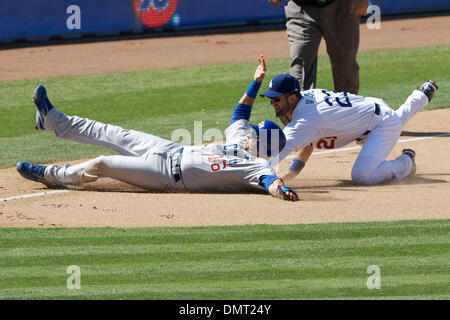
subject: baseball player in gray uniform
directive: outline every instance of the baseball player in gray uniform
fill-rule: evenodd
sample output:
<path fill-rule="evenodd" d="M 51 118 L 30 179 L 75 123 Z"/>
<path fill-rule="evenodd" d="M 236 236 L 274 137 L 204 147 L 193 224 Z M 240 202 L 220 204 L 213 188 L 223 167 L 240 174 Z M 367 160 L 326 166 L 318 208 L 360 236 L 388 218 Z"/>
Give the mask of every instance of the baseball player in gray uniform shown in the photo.
<path fill-rule="evenodd" d="M 353 167 L 351 175 L 352 179 L 356 184 L 365 185 L 373 185 L 389 181 L 393 179 L 400 180 L 407 176 L 415 173 L 415 152 L 410 149 L 404 149 L 401 155 L 392 161 L 385 160 L 395 145 L 401 133 L 402 129 L 411 118 L 431 101 L 438 87 L 433 81 L 429 80 L 423 84 L 419 90 L 414 90 L 402 106 L 395 111 L 388 106 L 382 99 L 361 96 L 343 92 L 328 91 L 323 89 L 300 91 L 300 85 L 297 79 L 286 73 L 275 77 L 271 80 L 268 91 L 264 92 L 261 96 L 270 98 L 270 103 L 275 111 L 275 115 L 285 114 L 290 120 L 284 131 L 287 140 L 286 145 L 277 158 L 270 161 L 274 164 L 284 158 L 292 151 L 301 149 L 309 145 L 319 149 L 332 149 L 344 146 L 355 140 L 362 145 L 362 149 Z M 289 170 L 297 174 L 304 167 L 304 163 L 295 158 Z"/>
<path fill-rule="evenodd" d="M 80 185 L 94 181 L 101 177 L 108 177 L 147 189 L 171 192 L 196 191 L 203 192 L 241 192 L 256 188 L 264 189 L 273 196 L 286 200 L 294 201 L 298 200 L 297 194 L 279 179 L 267 161 L 269 157 L 278 154 L 285 144 L 285 138 L 281 129 L 272 121 L 264 121 L 257 126 L 249 125 L 249 119 L 254 100 L 267 70 L 262 55 L 258 60 L 258 65 L 254 75 L 254 80 L 237 105 L 231 119 L 231 125 L 225 130 L 226 144 L 211 144 L 199 146 L 184 146 L 149 134 L 74 116 L 68 116 L 54 108 L 48 99 L 46 89 L 42 86 L 37 87 L 34 94 L 34 101 L 37 108 L 36 123 L 37 129 L 54 131 L 57 137 L 87 144 L 107 146 L 122 155 L 102 156 L 79 164 L 60 166 L 56 165 L 44 166 L 20 161 L 16 167 L 19 173 L 25 178 L 43 183 L 50 187 L 63 188 L 70 185 Z"/>

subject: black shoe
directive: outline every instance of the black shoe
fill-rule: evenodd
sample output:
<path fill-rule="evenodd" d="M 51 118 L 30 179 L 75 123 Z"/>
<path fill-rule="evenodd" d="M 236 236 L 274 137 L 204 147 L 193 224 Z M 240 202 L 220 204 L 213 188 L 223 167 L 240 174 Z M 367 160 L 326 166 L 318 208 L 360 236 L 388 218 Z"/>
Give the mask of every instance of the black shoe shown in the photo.
<path fill-rule="evenodd" d="M 415 151 L 411 149 L 404 149 L 401 153 L 410 157 L 412 161 L 412 169 L 408 176 L 410 176 L 414 175 L 416 171 L 415 156 Z"/>
<path fill-rule="evenodd" d="M 422 85 L 419 90 L 426 94 L 426 97 L 427 95 L 429 101 L 431 101 L 435 94 L 438 88 L 437 84 L 431 80 L 429 80 L 423 84 Z"/>

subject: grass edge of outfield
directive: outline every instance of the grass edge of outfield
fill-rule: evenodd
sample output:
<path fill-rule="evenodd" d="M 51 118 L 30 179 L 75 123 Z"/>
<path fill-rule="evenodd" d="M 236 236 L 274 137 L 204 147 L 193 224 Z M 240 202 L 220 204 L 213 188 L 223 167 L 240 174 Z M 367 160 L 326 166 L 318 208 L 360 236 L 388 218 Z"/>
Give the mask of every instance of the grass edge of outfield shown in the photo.
<path fill-rule="evenodd" d="M 0 238 L 2 242 L 0 268 L 0 299 L 268 299 L 386 299 L 444 299 L 449 297 L 448 286 L 450 219 L 442 220 L 410 220 L 383 222 L 337 223 L 290 225 L 261 225 L 201 227 L 121 228 L 55 229 L 3 229 Z M 67 268 L 71 265 L 79 266 L 81 274 L 81 290 L 67 289 Z M 368 282 L 377 266 L 380 271 L 381 289 L 368 288 Z"/>

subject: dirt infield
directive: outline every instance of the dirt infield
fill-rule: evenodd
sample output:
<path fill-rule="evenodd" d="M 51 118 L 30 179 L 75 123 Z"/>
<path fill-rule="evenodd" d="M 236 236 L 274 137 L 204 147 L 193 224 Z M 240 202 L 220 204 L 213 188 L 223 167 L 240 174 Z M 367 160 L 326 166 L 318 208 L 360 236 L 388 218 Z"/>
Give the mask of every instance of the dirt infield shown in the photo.
<path fill-rule="evenodd" d="M 373 187 L 355 186 L 350 180 L 350 171 L 359 150 L 340 150 L 334 153 L 314 155 L 302 173 L 290 183 L 298 192 L 303 201 L 289 203 L 261 194 L 172 194 L 148 193 L 143 190 L 107 179 L 99 181 L 84 188 L 62 193 L 0 202 L 0 227 L 103 227 L 194 226 L 217 225 L 312 223 L 325 222 L 347 222 L 450 218 L 450 151 L 450 135 L 424 140 L 424 136 L 449 134 L 450 109 L 420 112 L 407 126 L 400 140 L 413 140 L 399 143 L 390 156 L 391 160 L 407 146 L 417 151 L 417 175 L 405 182 Z M 0 51 L 0 81 L 125 71 L 249 61 L 253 61 L 259 53 L 264 53 L 267 59 L 287 58 L 289 54 L 287 38 L 284 31 L 271 32 L 146 39 L 13 49 Z M 361 51 L 424 46 L 450 45 L 450 37 L 446 36 L 450 25 L 450 17 L 434 17 L 409 20 L 402 20 L 382 22 L 382 30 L 369 30 L 361 24 Z M 13 168 L 0 169 L 0 199 L 50 191 L 41 185 L 21 178 Z M 281 166 L 282 171 L 287 168 L 288 162 L 284 161 Z M 322 42 L 321 53 L 326 52 Z"/>

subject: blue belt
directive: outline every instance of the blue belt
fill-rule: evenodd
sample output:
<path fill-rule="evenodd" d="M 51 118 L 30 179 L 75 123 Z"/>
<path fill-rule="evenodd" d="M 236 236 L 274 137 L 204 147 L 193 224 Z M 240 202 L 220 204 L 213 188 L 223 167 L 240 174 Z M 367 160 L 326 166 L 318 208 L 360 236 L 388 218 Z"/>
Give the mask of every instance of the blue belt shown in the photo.
<path fill-rule="evenodd" d="M 176 183 L 181 180 L 181 162 L 183 150 L 183 148 L 181 148 L 172 158 L 172 171 L 175 183 Z"/>

